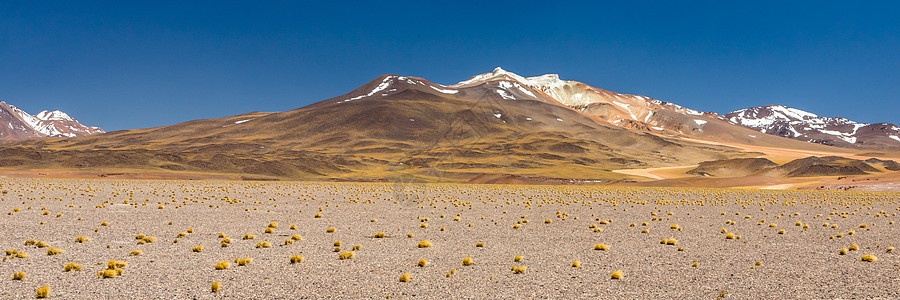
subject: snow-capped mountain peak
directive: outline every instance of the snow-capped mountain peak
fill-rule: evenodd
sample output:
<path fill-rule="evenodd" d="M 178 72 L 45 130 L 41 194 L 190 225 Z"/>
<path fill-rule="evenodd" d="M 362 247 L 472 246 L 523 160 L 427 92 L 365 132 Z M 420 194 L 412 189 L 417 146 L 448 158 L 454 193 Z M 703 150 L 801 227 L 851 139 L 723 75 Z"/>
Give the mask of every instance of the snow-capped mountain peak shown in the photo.
<path fill-rule="evenodd" d="M 67 114 L 63 112 L 58 110 L 50 111 L 44 110 L 34 116 L 38 119 L 46 121 L 56 120 L 65 121 L 76 121 L 72 117 Z"/>
<path fill-rule="evenodd" d="M 105 132 L 98 127 L 90 127 L 82 124 L 67 114 L 59 110 L 51 111 L 43 111 L 36 115 L 31 115 L 19 108 L 2 101 L 0 101 L 0 140 L 19 140 L 46 137 L 73 137 L 101 133 Z"/>
<path fill-rule="evenodd" d="M 829 145 L 844 146 L 862 146 L 862 144 L 890 144 L 900 140 L 900 129 L 895 126 L 881 126 L 891 124 L 872 124 L 857 122 L 842 117 L 824 117 L 802 110 L 781 105 L 768 105 L 739 110 L 726 114 L 726 118 L 732 123 L 757 130 L 761 132 L 805 141 Z"/>

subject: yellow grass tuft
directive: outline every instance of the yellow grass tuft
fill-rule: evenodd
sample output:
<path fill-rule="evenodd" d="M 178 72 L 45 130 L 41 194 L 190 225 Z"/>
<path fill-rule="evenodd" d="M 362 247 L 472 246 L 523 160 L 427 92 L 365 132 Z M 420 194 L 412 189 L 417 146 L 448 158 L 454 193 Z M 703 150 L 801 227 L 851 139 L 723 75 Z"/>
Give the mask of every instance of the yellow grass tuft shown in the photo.
<path fill-rule="evenodd" d="M 725 238 L 728 239 L 734 239 L 735 237 L 736 236 L 732 233 L 728 233 Z"/>
<path fill-rule="evenodd" d="M 272 246 L 272 244 L 268 241 L 264 241 L 256 244 L 256 248 L 271 248 Z"/>
<path fill-rule="evenodd" d="M 611 273 L 611 279 L 621 279 L 625 276 L 624 275 L 623 271 L 619 270 L 615 271 L 616 272 Z"/>
<path fill-rule="evenodd" d="M 204 247 L 201 245 L 199 245 L 197 246 L 193 248 L 192 247 L 192 252 L 202 252 Z"/>
<path fill-rule="evenodd" d="M 352 248 L 353 251 L 356 251 L 361 250 L 361 245 L 354 245 Z"/>
<path fill-rule="evenodd" d="M 522 256 L 515 256 L 514 258 L 514 262 L 520 262 L 525 258 Z"/>
<path fill-rule="evenodd" d="M 325 232 L 330 233 L 334 233 L 336 230 L 336 228 L 332 227 L 325 230 L 327 231 Z"/>
<path fill-rule="evenodd" d="M 269 234 L 270 234 L 274 233 L 274 229 L 272 228 L 267 228 L 264 232 L 264 233 Z"/>
<path fill-rule="evenodd" d="M 422 260 L 419 260 L 417 266 L 421 267 L 425 267 L 428 263 L 428 261 L 424 259 L 420 259 Z"/>
<path fill-rule="evenodd" d="M 78 243 L 84 243 L 90 241 L 90 238 L 89 238 L 85 236 L 78 236 L 80 237 L 76 237 L 75 242 Z"/>
<path fill-rule="evenodd" d="M 409 273 L 405 273 L 399 277 L 399 281 L 402 282 L 407 282 L 411 281 L 411 275 Z"/>
<path fill-rule="evenodd" d="M 848 249 L 848 250 L 853 251 L 857 251 L 859 248 L 860 247 L 856 244 L 852 244 Z"/>
<path fill-rule="evenodd" d="M 481 248 L 485 247 L 484 246 L 484 242 L 479 242 L 474 246 Z"/>
<path fill-rule="evenodd" d="M 74 271 L 78 271 L 82 270 L 82 266 L 79 264 L 72 262 L 70 262 L 64 266 L 64 271 L 67 272 Z"/>
<path fill-rule="evenodd" d="M 242 238 L 244 240 L 256 239 L 255 238 L 255 236 L 249 233 L 245 234 Z"/>
<path fill-rule="evenodd" d="M 107 278 L 114 278 L 120 275 L 121 275 L 120 269 L 106 269 L 108 270 L 99 271 L 97 275 L 98 275 L 98 277 L 106 279 Z"/>
<path fill-rule="evenodd" d="M 871 255 L 865 255 L 861 257 L 861 260 L 864 261 L 869 262 L 873 262 L 877 261 L 877 257 L 873 255 L 869 254 Z"/>
<path fill-rule="evenodd" d="M 474 265 L 474 262 L 471 257 L 467 257 L 463 259 L 463 266 L 469 266 Z"/>
<path fill-rule="evenodd" d="M 221 261 L 215 265 L 215 270 L 224 270 L 230 268 L 231 264 L 227 261 Z"/>
<path fill-rule="evenodd" d="M 427 240 L 422 240 L 424 241 L 419 242 L 417 246 L 419 247 L 417 248 L 427 248 L 432 247 L 432 243 L 431 242 Z"/>
<path fill-rule="evenodd" d="M 576 260 L 570 265 L 575 268 L 580 268 L 581 264 L 580 261 Z"/>
<path fill-rule="evenodd" d="M 221 289 L 221 283 L 218 281 L 214 282 L 213 282 L 211 286 L 211 292 L 214 293 L 218 293 Z"/>
<path fill-rule="evenodd" d="M 886 253 L 892 253 L 895 249 L 895 247 L 887 247 L 886 249 Z"/>
<path fill-rule="evenodd" d="M 305 258 L 304 257 L 299 255 L 295 255 L 290 258 L 290 262 L 291 264 L 295 264 L 303 262 Z"/>
<path fill-rule="evenodd" d="M 339 259 L 342 260 L 353 259 L 357 256 L 356 255 L 354 252 L 350 251 L 348 252 L 344 252 L 339 255 Z"/>
<path fill-rule="evenodd" d="M 374 238 L 384 238 L 385 236 L 385 234 L 383 232 L 379 232 L 374 235 Z"/>
<path fill-rule="evenodd" d="M 43 241 L 39 241 L 34 245 L 38 248 L 43 248 L 50 247 L 50 246 L 47 242 Z"/>
<path fill-rule="evenodd" d="M 52 247 L 49 250 L 48 248 L 47 255 L 49 256 L 61 254 L 65 252 L 64 250 L 58 248 Z"/>
<path fill-rule="evenodd" d="M 51 291 L 49 286 L 44 286 L 36 290 L 36 298 L 41 299 L 49 297 Z"/>
<path fill-rule="evenodd" d="M 846 255 L 848 251 L 848 249 L 846 248 L 844 248 L 840 250 L 839 253 L 841 255 Z"/>
<path fill-rule="evenodd" d="M 513 274 L 518 274 L 525 273 L 526 269 L 527 271 L 527 266 L 514 266 L 510 269 L 515 273 Z"/>
<path fill-rule="evenodd" d="M 12 280 L 23 280 L 26 276 L 26 272 L 20 272 L 18 273 L 14 273 L 12 277 Z"/>
<path fill-rule="evenodd" d="M 597 250 L 608 251 L 610 247 L 608 245 L 602 244 L 596 244 L 595 246 L 594 244 L 593 250 Z"/>
<path fill-rule="evenodd" d="M 268 226 L 268 228 L 276 228 L 278 227 L 278 223 L 276 222 L 271 222 Z"/>
<path fill-rule="evenodd" d="M 291 240 L 298 241 L 303 240 L 303 237 L 302 236 L 298 234 L 295 234 L 291 236 Z"/>
<path fill-rule="evenodd" d="M 253 261 L 253 258 L 238 258 L 233 261 L 239 265 L 237 266 L 245 266 L 249 264 Z"/>

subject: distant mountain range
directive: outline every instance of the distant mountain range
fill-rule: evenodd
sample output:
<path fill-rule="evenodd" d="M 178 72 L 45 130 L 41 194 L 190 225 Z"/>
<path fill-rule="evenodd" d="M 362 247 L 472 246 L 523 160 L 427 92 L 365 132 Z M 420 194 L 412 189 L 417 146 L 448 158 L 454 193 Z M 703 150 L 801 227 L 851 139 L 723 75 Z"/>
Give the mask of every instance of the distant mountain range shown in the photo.
<path fill-rule="evenodd" d="M 2 127 L 9 128 L 4 139 L 31 139 L 44 136 L 80 136 L 70 139 L 20 141 L 9 147 L 0 147 L 0 166 L 27 168 L 80 168 L 111 167 L 231 173 L 253 178 L 314 178 L 387 180 L 405 175 L 421 181 L 447 180 L 489 182 L 503 176 L 535 176 L 551 178 L 589 178 L 601 180 L 619 180 L 627 177 L 611 170 L 692 165 L 707 161 L 758 157 L 761 153 L 743 150 L 739 145 L 798 150 L 810 153 L 835 152 L 834 146 L 861 149 L 900 149 L 896 126 L 888 124 L 863 124 L 837 118 L 824 118 L 782 106 L 767 106 L 737 111 L 724 115 L 691 109 L 649 97 L 611 92 L 551 74 L 527 78 L 498 68 L 489 73 L 481 74 L 452 85 L 435 84 L 423 78 L 385 74 L 347 94 L 289 111 L 272 113 L 256 112 L 236 116 L 192 121 L 162 127 L 119 131 L 103 134 L 99 128 L 84 126 L 62 112 L 43 112 L 34 117 L 2 102 Z"/>
<path fill-rule="evenodd" d="M 890 148 L 895 149 L 900 148 L 900 129 L 897 125 L 885 123 L 869 124 L 857 122 L 842 118 L 821 117 L 805 111 L 779 105 L 769 105 L 739 110 L 726 114 L 726 118 L 733 123 L 757 130 L 761 132 L 809 142 L 848 148 Z"/>
<path fill-rule="evenodd" d="M 98 127 L 90 127 L 84 125 L 67 114 L 58 110 L 52 111 L 43 111 L 35 115 L 31 115 L 24 111 L 12 105 L 7 104 L 6 102 L 0 101 L 0 141 L 21 140 L 31 139 L 45 137 L 73 137 L 104 133 L 104 131 Z"/>

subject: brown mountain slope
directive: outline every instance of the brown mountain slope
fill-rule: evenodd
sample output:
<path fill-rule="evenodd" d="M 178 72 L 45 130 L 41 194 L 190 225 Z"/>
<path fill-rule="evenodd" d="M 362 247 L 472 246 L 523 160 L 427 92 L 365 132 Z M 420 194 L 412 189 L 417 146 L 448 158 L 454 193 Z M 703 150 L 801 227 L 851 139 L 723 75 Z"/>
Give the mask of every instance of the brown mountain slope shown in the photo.
<path fill-rule="evenodd" d="M 165 127 L 112 132 L 107 134 L 64 140 L 43 140 L 0 149 L 8 155 L 6 165 L 23 168 L 76 167 L 117 167 L 221 172 L 263 175 L 284 178 L 347 178 L 388 179 L 402 175 L 427 180 L 446 179 L 467 180 L 483 174 L 511 174 L 574 178 L 622 178 L 607 170 L 631 167 L 677 165 L 747 155 L 731 149 L 662 138 L 603 125 L 530 87 L 519 85 L 503 76 L 466 86 L 443 86 L 413 77 L 385 75 L 348 94 L 291 111 L 276 113 L 254 113 L 224 118 L 192 121 Z"/>

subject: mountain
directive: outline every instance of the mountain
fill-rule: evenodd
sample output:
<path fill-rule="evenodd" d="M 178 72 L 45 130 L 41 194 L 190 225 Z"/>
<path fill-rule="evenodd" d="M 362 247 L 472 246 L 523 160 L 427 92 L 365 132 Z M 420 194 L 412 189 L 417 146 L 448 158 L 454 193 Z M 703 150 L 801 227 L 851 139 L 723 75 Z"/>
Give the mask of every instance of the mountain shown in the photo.
<path fill-rule="evenodd" d="M 24 168 L 136 168 L 231 173 L 247 177 L 364 179 L 389 180 L 400 178 L 429 181 L 451 180 L 463 181 L 494 176 L 534 176 L 612 180 L 624 178 L 613 169 L 693 164 L 704 161 L 753 155 L 731 148 L 702 144 L 621 128 L 572 109 L 541 90 L 522 82 L 518 76 L 498 71 L 491 75 L 448 86 L 409 76 L 383 75 L 347 94 L 286 112 L 249 114 L 215 119 L 197 120 L 163 127 L 120 131 L 71 139 L 24 142 L 0 149 L 0 165 Z"/>
<path fill-rule="evenodd" d="M 822 117 L 812 113 L 801 110 L 780 105 L 767 105 L 739 110 L 726 114 L 726 118 L 732 122 L 765 133 L 813 143 L 849 148 L 883 149 L 888 148 L 896 149 L 900 147 L 900 126 L 884 123 L 870 124 L 857 122 L 838 117 Z"/>
<path fill-rule="evenodd" d="M 672 103 L 644 96 L 618 93 L 594 87 L 577 81 L 561 80 L 557 74 L 548 74 L 526 78 L 497 67 L 493 72 L 480 74 L 450 87 L 465 87 L 484 82 L 505 78 L 517 87 L 529 87 L 554 100 L 602 124 L 674 139 L 693 139 L 719 143 L 724 143 L 812 150 L 825 150 L 822 148 L 772 135 L 761 134 L 756 130 L 737 125 L 720 114 L 695 110 Z"/>
<path fill-rule="evenodd" d="M 35 115 L 31 115 L 24 111 L 12 105 L 7 104 L 6 102 L 0 101 L 0 141 L 7 141 L 24 140 L 45 137 L 75 137 L 101 133 L 105 132 L 98 127 L 89 127 L 84 125 L 67 114 L 58 110 L 54 111 L 43 111 Z"/>

